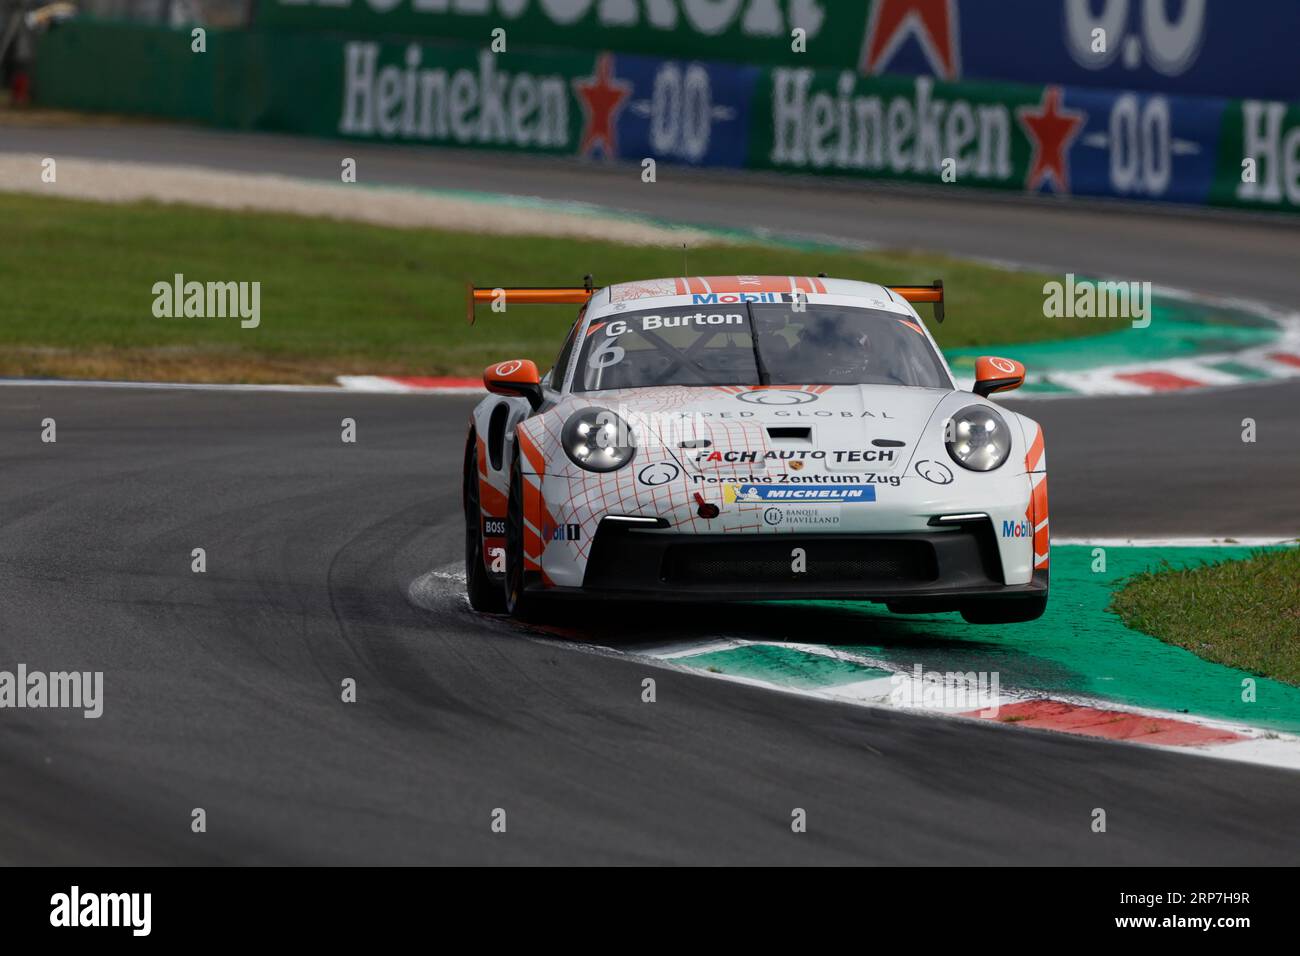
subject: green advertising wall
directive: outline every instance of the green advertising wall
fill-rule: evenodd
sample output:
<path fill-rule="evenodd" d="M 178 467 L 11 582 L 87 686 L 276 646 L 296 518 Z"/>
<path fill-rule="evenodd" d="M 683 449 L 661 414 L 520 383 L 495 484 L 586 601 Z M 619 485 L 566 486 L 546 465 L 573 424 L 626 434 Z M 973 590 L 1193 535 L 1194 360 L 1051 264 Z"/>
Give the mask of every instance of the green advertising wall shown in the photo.
<path fill-rule="evenodd" d="M 631 54 L 516 47 L 494 54 L 489 45 L 281 30 L 207 31 L 206 53 L 193 52 L 189 31 L 78 19 L 48 32 L 38 47 L 33 95 L 43 105 L 163 116 L 221 126 L 374 141 L 511 150 L 608 160 L 655 161 L 997 189 L 1292 211 L 1300 209 L 1300 107 L 1295 104 L 1178 97 L 1046 86 L 937 81 L 927 76 L 861 76 L 850 70 L 751 66 Z"/>
<path fill-rule="evenodd" d="M 749 63 L 783 63 L 854 68 L 860 55 L 869 14 L 869 0 L 552 0 L 257 0 L 255 21 L 258 27 L 294 31 L 327 31 L 354 36 L 407 36 L 430 40 L 457 40 L 487 47 L 495 30 L 503 30 L 507 44 L 605 51 Z M 804 31 L 796 53 L 794 30 Z"/>
<path fill-rule="evenodd" d="M 125 112 L 238 126 L 238 117 L 227 115 L 232 106 L 224 94 L 230 92 L 238 103 L 249 90 L 248 72 L 254 58 L 249 55 L 247 35 L 210 32 L 207 55 L 191 54 L 189 33 L 128 23 L 76 21 L 59 26 L 39 40 L 34 93 L 41 104 L 90 111 Z"/>

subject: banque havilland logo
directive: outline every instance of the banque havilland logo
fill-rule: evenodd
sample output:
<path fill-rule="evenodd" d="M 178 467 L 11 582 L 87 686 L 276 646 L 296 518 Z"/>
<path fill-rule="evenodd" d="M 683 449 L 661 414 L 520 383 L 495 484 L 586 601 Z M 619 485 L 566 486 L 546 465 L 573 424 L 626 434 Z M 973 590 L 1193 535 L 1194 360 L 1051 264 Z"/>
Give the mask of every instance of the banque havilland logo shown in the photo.
<path fill-rule="evenodd" d="M 56 671 L 48 672 L 28 670 L 27 665 L 19 663 L 14 671 L 0 669 L 0 709 L 81 709 L 86 719 L 97 719 L 103 714 L 103 672 Z"/>

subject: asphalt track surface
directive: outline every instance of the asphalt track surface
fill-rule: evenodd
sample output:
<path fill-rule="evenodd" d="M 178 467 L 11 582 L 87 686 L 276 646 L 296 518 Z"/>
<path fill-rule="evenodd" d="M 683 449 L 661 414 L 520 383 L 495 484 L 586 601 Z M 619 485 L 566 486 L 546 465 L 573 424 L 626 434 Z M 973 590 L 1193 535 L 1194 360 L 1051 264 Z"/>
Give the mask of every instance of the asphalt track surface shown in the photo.
<path fill-rule="evenodd" d="M 921 718 L 777 694 L 532 637 L 501 620 L 472 615 L 449 587 L 431 602 L 411 600 L 412 583 L 461 559 L 458 470 L 469 399 L 347 394 L 256 393 L 21 386 L 0 389 L 0 666 L 105 671 L 105 713 L 98 721 L 55 710 L 0 712 L 0 863 L 788 862 L 793 863 L 1294 863 L 1300 860 L 1300 774 L 1012 728 Z M 1060 536 L 1294 534 L 1300 531 L 1300 383 L 1195 394 L 1022 403 L 1047 428 L 1054 532 Z M 779 228 L 888 242 L 883 222 L 908 224 L 898 243 L 1048 261 L 1079 271 L 1151 272 L 1139 278 L 1287 304 L 1296 287 L 1296 234 L 1272 224 L 865 193 L 849 196 L 695 177 L 665 185 L 665 218 L 780 217 Z M 336 170 L 340 145 L 157 128 L 4 132 L 2 148 L 188 162 L 304 175 L 317 160 Z M 643 187 L 631 172 L 510 163 L 431 151 L 348 147 L 398 182 L 567 195 L 633 208 Z M 752 612 L 723 609 L 693 615 L 690 627 L 765 626 Z M 1260 442 L 1240 443 L 1241 418 L 1259 420 Z M 341 418 L 357 419 L 358 443 L 339 441 Z M 790 833 L 792 808 L 808 810 L 808 833 Z M 1093 807 L 1107 809 L 1108 833 L 1090 832 Z M 44 417 L 58 421 L 58 443 L 38 440 Z M 358 703 L 340 702 L 340 681 L 356 678 Z M 190 832 L 192 808 L 207 811 L 208 833 Z M 641 703 L 641 680 L 658 680 L 657 703 Z M 208 573 L 190 572 L 194 547 L 206 548 Z M 507 834 L 490 832 L 493 809 L 507 810 Z M 665 636 L 682 622 L 663 617 Z"/>

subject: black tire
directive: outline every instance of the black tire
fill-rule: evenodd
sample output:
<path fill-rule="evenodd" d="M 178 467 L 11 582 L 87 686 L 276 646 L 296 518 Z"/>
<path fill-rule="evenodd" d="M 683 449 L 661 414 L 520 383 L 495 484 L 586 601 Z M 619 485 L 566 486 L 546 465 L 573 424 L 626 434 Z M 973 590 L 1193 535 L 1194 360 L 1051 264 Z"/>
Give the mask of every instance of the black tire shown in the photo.
<path fill-rule="evenodd" d="M 1041 617 L 1046 608 L 1048 599 L 1046 595 L 1028 598 L 1002 598 L 988 599 L 970 603 L 962 607 L 961 615 L 966 622 L 974 624 L 1003 624 L 1028 622 Z"/>
<path fill-rule="evenodd" d="M 523 479 L 519 456 L 516 449 L 511 469 L 506 524 L 506 550 L 505 605 L 509 614 L 522 621 L 528 622 L 541 620 L 541 600 L 527 590 L 536 573 L 525 571 L 524 552 Z"/>
<path fill-rule="evenodd" d="M 474 610 L 485 613 L 504 613 L 506 608 L 503 584 L 491 575 L 485 567 L 482 544 L 482 516 L 480 507 L 476 441 L 475 434 L 471 432 L 468 440 L 463 474 L 465 513 L 465 552 L 467 595 L 471 606 Z"/>

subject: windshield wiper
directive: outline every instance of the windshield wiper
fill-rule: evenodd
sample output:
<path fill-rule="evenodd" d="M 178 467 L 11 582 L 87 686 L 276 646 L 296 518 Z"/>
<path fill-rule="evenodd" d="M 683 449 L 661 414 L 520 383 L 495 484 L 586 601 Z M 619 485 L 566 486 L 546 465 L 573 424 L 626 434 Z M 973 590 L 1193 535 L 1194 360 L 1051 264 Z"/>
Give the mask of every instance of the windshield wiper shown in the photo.
<path fill-rule="evenodd" d="M 752 304 L 746 303 L 752 349 L 759 381 L 759 384 L 764 386 L 769 384 L 769 379 L 761 358 L 757 338 L 757 330 L 754 319 Z"/>

